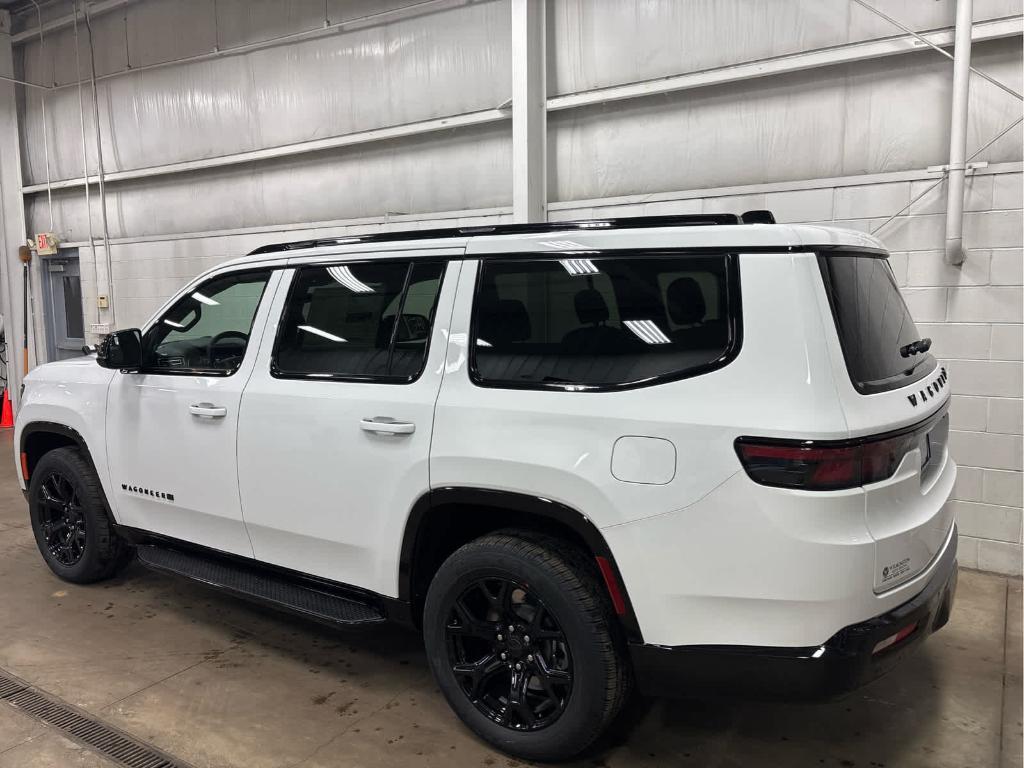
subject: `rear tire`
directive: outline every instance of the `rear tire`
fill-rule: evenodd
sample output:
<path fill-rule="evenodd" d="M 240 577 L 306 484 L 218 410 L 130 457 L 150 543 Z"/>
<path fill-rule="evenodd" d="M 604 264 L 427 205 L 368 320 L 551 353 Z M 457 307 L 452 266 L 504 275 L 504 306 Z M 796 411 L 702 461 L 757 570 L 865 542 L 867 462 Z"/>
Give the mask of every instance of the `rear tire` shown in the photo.
<path fill-rule="evenodd" d="M 488 535 L 462 546 L 443 563 L 429 587 L 424 612 L 425 645 L 434 676 L 451 707 L 472 731 L 499 749 L 522 759 L 552 761 L 573 758 L 591 746 L 623 708 L 630 688 L 629 667 L 623 653 L 617 621 L 589 557 L 560 539 L 526 532 L 507 531 Z"/>
<path fill-rule="evenodd" d="M 33 470 L 29 486 L 29 506 L 31 523 L 37 546 L 50 569 L 60 578 L 73 583 L 90 583 L 111 577 L 130 560 L 131 547 L 118 536 L 108 515 L 103 491 L 94 469 L 77 448 L 65 447 L 50 451 L 41 458 Z"/>

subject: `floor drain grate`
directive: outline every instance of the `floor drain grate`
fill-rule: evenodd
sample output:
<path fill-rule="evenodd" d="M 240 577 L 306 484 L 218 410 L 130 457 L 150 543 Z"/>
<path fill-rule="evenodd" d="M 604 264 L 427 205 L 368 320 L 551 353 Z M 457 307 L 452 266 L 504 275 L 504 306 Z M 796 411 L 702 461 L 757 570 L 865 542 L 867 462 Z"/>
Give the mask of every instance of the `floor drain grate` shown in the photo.
<path fill-rule="evenodd" d="M 20 680 L 0 674 L 0 699 L 5 699 L 27 687 L 27 684 Z"/>
<path fill-rule="evenodd" d="M 13 677 L 0 674 L 0 698 L 24 713 L 58 729 L 68 736 L 108 758 L 128 768 L 190 768 L 188 765 L 73 707 Z"/>

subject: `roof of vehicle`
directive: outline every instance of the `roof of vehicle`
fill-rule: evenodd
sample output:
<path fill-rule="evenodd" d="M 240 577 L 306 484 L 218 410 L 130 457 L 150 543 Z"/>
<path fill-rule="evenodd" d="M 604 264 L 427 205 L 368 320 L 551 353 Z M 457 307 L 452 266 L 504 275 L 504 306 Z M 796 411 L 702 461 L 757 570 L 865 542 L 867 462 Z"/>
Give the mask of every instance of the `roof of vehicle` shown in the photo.
<path fill-rule="evenodd" d="M 877 238 L 861 232 L 829 226 L 764 223 L 745 223 L 749 221 L 775 221 L 768 211 L 756 211 L 737 216 L 729 214 L 619 218 L 523 224 L 502 224 L 361 234 L 264 246 L 218 267 L 275 263 L 295 263 L 391 253 L 429 250 L 435 254 L 441 249 L 469 256 L 508 253 L 575 253 L 613 250 L 666 248 L 726 250 L 759 249 L 796 249 L 848 247 L 882 252 L 885 248 Z"/>

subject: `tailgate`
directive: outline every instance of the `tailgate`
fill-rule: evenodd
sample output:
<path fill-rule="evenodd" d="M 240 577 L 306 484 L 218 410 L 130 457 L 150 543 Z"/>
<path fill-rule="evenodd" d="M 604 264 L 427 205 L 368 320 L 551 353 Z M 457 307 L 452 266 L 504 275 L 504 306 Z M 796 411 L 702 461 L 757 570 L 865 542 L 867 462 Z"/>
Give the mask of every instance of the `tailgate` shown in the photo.
<path fill-rule="evenodd" d="M 947 504 L 957 470 L 949 454 L 949 386 L 946 372 L 929 353 L 930 341 L 921 337 L 900 294 L 887 259 L 879 255 L 844 252 L 818 256 L 822 280 L 821 307 L 837 391 L 851 438 L 893 446 L 890 461 L 897 462 L 895 472 L 879 481 L 864 484 L 866 526 L 876 543 L 875 592 L 881 592 L 901 585 L 927 569 L 946 544 L 953 524 L 953 512 Z"/>
<path fill-rule="evenodd" d="M 917 446 L 906 453 L 895 474 L 888 480 L 865 486 L 865 506 L 867 527 L 876 544 L 876 564 L 874 576 L 874 590 L 880 592 L 893 588 L 911 579 L 927 568 L 942 550 L 948 538 L 953 521 L 953 510 L 946 502 L 951 492 L 956 472 L 948 451 L 949 418 L 947 406 L 943 406 L 930 418 L 907 433 Z"/>

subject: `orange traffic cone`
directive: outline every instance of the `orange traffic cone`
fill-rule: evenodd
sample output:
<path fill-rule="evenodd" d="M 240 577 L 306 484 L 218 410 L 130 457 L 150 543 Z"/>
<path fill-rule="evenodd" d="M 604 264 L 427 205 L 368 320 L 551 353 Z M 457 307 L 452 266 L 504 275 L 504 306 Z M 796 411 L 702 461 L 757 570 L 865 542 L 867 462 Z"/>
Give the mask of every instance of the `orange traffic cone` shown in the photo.
<path fill-rule="evenodd" d="M 14 425 L 13 413 L 11 403 L 9 396 L 8 389 L 4 388 L 3 394 L 2 409 L 0 409 L 0 428 L 12 428 Z"/>

